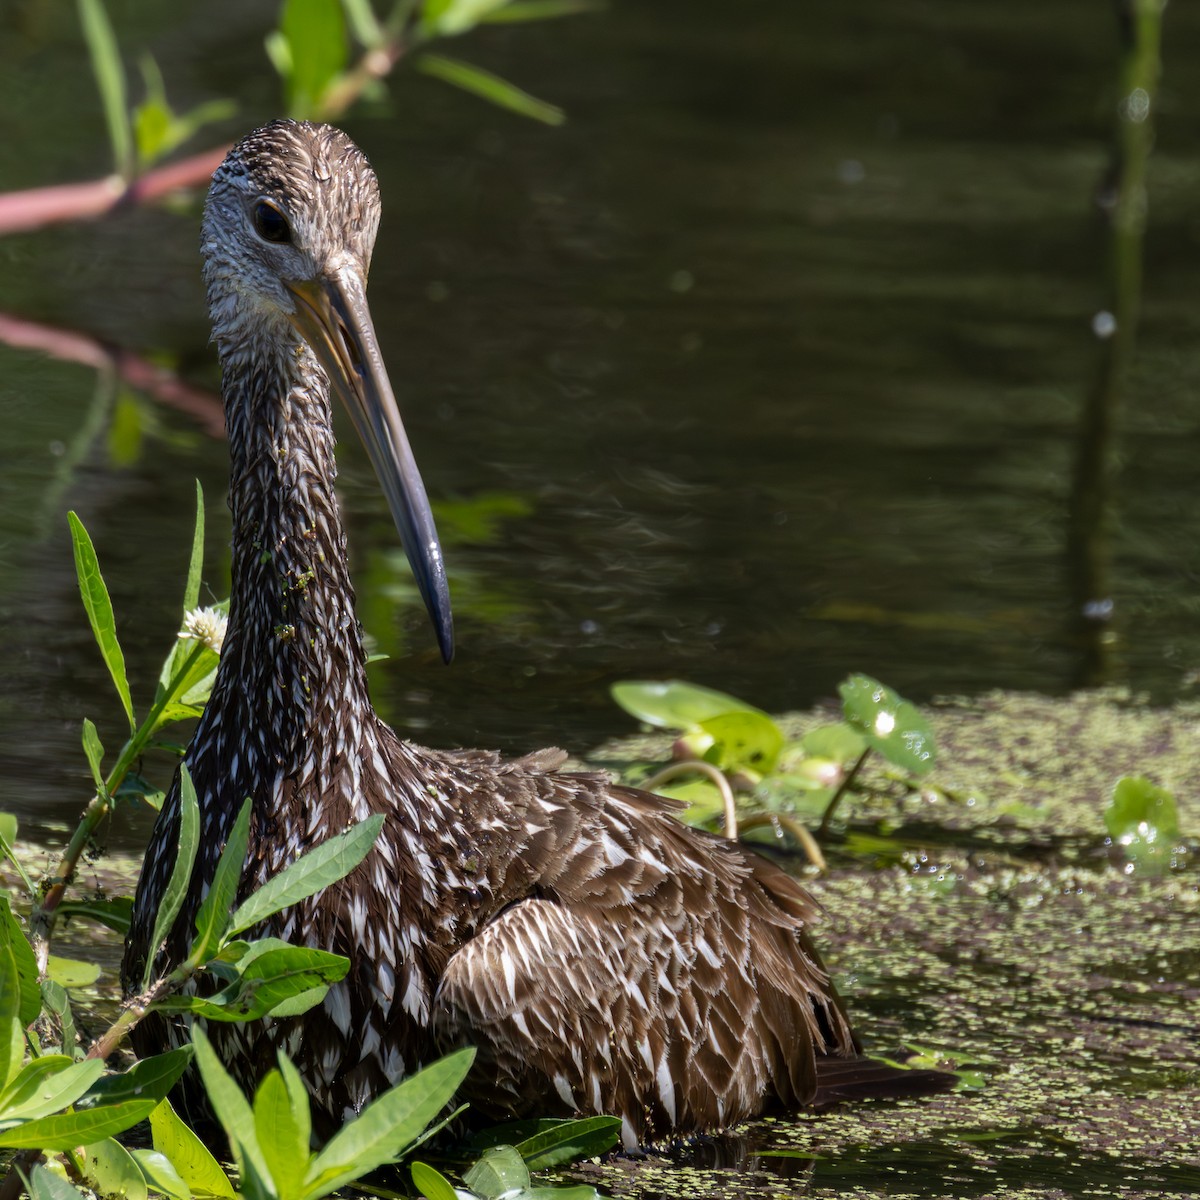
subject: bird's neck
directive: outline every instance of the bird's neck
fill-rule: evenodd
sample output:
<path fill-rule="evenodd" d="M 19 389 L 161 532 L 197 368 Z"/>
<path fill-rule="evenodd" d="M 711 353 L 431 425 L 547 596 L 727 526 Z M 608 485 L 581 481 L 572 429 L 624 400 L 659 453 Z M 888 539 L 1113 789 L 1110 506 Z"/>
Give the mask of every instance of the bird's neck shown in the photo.
<path fill-rule="evenodd" d="M 335 492 L 334 440 L 326 379 L 306 348 L 293 342 L 273 364 L 254 366 L 232 354 L 223 355 L 223 382 L 232 465 L 230 494 L 233 528 L 232 588 L 229 621 L 217 683 L 210 705 L 213 720 L 233 724 L 231 736 L 257 748 L 260 771 L 297 771 L 303 763 L 336 756 L 344 746 L 348 726 L 370 718 L 364 652 L 347 562 L 346 540 Z"/>

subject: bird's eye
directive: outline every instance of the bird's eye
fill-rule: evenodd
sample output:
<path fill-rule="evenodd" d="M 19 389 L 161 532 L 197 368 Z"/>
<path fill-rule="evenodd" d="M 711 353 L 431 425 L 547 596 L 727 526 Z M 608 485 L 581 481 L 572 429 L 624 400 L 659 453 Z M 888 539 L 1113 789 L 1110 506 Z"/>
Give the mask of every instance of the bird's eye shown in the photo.
<path fill-rule="evenodd" d="M 252 215 L 255 228 L 258 234 L 266 241 L 274 243 L 291 243 L 291 230 L 287 220 L 276 206 L 266 200 L 260 200 L 255 204 Z"/>

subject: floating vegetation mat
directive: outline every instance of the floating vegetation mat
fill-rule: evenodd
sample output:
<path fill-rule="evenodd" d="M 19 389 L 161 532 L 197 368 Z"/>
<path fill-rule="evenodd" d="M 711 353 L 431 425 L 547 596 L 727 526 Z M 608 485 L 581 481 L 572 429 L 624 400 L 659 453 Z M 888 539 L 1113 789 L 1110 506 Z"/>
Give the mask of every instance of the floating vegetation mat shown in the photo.
<path fill-rule="evenodd" d="M 1030 1197 L 1200 1197 L 1200 869 L 1185 843 L 1156 876 L 1132 869 L 1106 841 L 1104 811 L 1118 777 L 1139 773 L 1176 792 L 1183 834 L 1200 835 L 1200 710 L 1145 708 L 1116 693 L 1062 699 L 1006 694 L 930 707 L 940 757 L 935 790 L 907 795 L 883 778 L 874 797 L 846 801 L 846 850 L 810 888 L 826 908 L 818 937 L 870 1052 L 896 1058 L 919 1048 L 978 1071 L 979 1088 L 921 1100 L 847 1105 L 822 1113 L 782 1115 L 645 1160 L 619 1159 L 575 1171 L 615 1197 Z M 646 745 L 606 746 L 600 758 L 643 757 Z M 790 734 L 830 718 L 813 712 L 786 719 Z"/>

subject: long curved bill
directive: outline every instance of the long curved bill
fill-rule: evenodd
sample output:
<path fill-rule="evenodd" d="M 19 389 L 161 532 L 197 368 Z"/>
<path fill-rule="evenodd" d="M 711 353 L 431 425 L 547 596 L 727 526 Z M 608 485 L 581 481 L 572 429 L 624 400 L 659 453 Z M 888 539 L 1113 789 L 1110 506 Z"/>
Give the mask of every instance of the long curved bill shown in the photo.
<path fill-rule="evenodd" d="M 364 282 L 351 267 L 314 280 L 287 284 L 297 301 L 290 320 L 311 347 L 350 414 L 380 480 L 415 577 L 436 632 L 443 659 L 448 663 L 453 655 L 453 625 L 447 579 L 442 554 L 427 495 L 408 442 L 380 352 L 366 300 Z"/>

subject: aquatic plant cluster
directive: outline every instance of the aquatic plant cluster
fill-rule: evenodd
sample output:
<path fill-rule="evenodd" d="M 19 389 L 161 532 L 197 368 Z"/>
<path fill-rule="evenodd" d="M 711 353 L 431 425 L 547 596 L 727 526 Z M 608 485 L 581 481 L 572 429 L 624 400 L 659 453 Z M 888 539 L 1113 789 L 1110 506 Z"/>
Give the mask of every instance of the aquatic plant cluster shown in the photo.
<path fill-rule="evenodd" d="M 227 1074 L 197 1024 L 189 1044 L 114 1071 L 106 1066 L 134 1026 L 150 1013 L 186 1014 L 213 1023 L 299 1015 L 320 1002 L 350 967 L 346 957 L 250 933 L 262 920 L 336 883 L 367 856 L 384 822 L 375 816 L 323 841 L 237 904 L 250 820 L 250 801 L 244 803 L 199 911 L 189 953 L 181 965 L 156 978 L 149 962 L 138 994 L 125 1001 L 116 1020 L 94 1039 L 80 1037 L 68 989 L 95 984 L 99 966 L 60 958 L 49 951 L 55 926 L 62 916 L 86 917 L 124 935 L 130 926 L 130 898 L 101 896 L 69 900 L 65 894 L 102 821 L 124 805 L 162 806 L 163 793 L 133 771 L 149 749 L 162 746 L 165 728 L 202 712 L 216 676 L 226 605 L 198 608 L 204 528 L 202 494 L 197 486 L 197 516 L 179 633 L 165 659 L 149 710 L 140 722 L 135 713 L 111 600 L 88 532 L 73 513 L 70 522 L 81 599 L 131 731 L 109 771 L 94 722 L 84 719 L 82 742 L 97 791 L 54 871 L 36 883 L 19 852 L 16 818 L 0 814 L 0 856 L 16 869 L 29 910 L 27 934 L 9 896 L 0 894 L 0 1148 L 19 1151 L 8 1172 L 36 1200 L 65 1200 L 80 1188 L 139 1199 L 153 1191 L 176 1200 L 195 1195 L 263 1200 L 315 1200 L 382 1166 L 399 1162 L 460 1113 L 447 1110 L 474 1057 L 469 1049 L 443 1058 L 379 1096 L 317 1152 L 310 1151 L 310 1103 L 296 1069 L 282 1051 L 250 1101 Z M 577 1121 L 541 1121 L 506 1129 L 504 1144 L 491 1145 L 456 1162 L 470 1195 L 591 1200 L 591 1186 L 532 1188 L 529 1172 L 607 1150 L 616 1142 L 619 1120 L 601 1116 Z M 155 921 L 152 944 L 160 944 L 181 910 L 201 836 L 195 790 L 181 765 L 181 811 L 177 858 Z M 193 1060 L 236 1163 L 236 1185 L 166 1098 Z M 451 1183 L 430 1163 L 412 1163 L 414 1185 L 431 1200 L 455 1194 Z M 115 1136 L 149 1120 L 153 1149 L 127 1150 Z"/>

